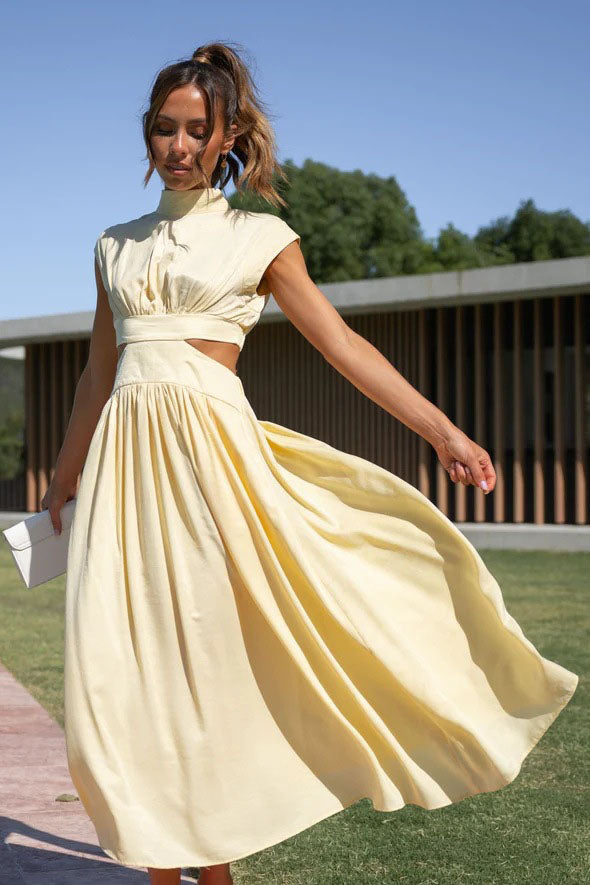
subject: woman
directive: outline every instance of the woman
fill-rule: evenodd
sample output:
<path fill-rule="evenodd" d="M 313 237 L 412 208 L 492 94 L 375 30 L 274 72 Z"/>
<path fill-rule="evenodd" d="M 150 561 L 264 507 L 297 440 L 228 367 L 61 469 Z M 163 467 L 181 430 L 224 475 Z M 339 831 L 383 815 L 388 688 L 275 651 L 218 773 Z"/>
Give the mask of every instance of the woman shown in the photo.
<path fill-rule="evenodd" d="M 231 46 L 214 42 L 159 72 L 143 122 L 148 159 L 165 184 L 156 211 L 103 230 L 95 245 L 97 306 L 88 362 L 78 384 L 71 420 L 44 503 L 58 532 L 60 507 L 73 496 L 83 466 L 69 544 L 66 589 L 65 697 L 66 743 L 71 776 L 106 854 L 126 865 L 146 867 L 153 885 L 179 882 L 182 867 L 199 866 L 201 885 L 232 882 L 229 863 L 293 835 L 366 796 L 378 811 L 391 811 L 411 802 L 431 810 L 511 783 L 525 758 L 571 697 L 579 677 L 540 655 L 505 608 L 500 589 L 474 548 L 446 516 L 411 484 L 368 461 L 254 415 L 235 368 L 246 334 L 258 320 L 270 292 L 296 328 L 358 389 L 429 441 L 453 481 L 493 490 L 496 478 L 489 456 L 405 380 L 371 344 L 351 330 L 308 277 L 297 233 L 275 214 L 231 209 L 218 185 L 238 178 L 275 205 L 282 202 L 270 184 L 277 165 L 273 135 L 245 63 Z"/>

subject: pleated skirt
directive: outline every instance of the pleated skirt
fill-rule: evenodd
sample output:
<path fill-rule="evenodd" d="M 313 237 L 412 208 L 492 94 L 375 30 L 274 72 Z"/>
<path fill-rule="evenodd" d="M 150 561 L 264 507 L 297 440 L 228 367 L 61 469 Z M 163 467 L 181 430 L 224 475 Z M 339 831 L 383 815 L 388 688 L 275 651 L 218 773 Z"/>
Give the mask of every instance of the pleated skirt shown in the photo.
<path fill-rule="evenodd" d="M 162 868 L 211 865 L 236 860 L 274 845 L 366 797 L 377 811 L 394 811 L 409 803 L 431 810 L 506 786 L 516 778 L 523 761 L 573 695 L 579 676 L 542 656 L 507 611 L 499 585 L 472 544 L 448 518 L 414 486 L 374 463 L 255 415 L 238 375 L 181 339 L 129 342 L 119 360 L 113 389 L 99 417 L 81 477 L 68 548 L 65 630 L 65 736 L 70 775 L 105 853 L 124 865 Z"/>

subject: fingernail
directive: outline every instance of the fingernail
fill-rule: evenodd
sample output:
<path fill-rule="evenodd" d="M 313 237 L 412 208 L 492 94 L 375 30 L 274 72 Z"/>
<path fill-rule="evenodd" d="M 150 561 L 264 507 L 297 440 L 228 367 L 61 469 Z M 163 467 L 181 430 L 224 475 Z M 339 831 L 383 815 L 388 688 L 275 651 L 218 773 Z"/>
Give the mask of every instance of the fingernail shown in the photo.
<path fill-rule="evenodd" d="M 485 490 L 486 491 L 488 491 L 488 486 L 486 481 L 484 480 L 483 479 L 480 483 L 481 488 Z"/>

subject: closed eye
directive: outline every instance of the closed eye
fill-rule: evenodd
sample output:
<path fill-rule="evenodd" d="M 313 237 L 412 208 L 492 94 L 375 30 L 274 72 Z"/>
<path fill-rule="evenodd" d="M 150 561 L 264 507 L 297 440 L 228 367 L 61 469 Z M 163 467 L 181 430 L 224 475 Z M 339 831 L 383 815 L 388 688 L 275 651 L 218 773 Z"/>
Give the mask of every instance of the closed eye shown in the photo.
<path fill-rule="evenodd" d="M 157 128 L 154 130 L 155 134 L 166 136 L 172 136 L 175 132 Z M 200 140 L 204 138 L 204 133 L 197 134 L 193 134 L 192 137 Z"/>

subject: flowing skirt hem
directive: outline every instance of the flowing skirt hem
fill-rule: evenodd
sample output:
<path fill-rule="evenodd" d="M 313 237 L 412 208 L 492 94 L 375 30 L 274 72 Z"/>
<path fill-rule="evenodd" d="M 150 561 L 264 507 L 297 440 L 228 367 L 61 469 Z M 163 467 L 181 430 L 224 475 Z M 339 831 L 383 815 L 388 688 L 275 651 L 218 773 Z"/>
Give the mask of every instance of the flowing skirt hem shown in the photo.
<path fill-rule="evenodd" d="M 495 792 L 511 784 L 518 776 L 525 760 L 571 699 L 578 685 L 579 677 L 573 673 L 570 685 L 560 699 L 556 707 L 539 720 L 538 727 L 531 731 L 524 751 L 510 773 L 491 783 L 487 788 L 475 792 L 471 789 L 466 790 L 464 795 L 426 806 L 419 803 L 403 801 L 379 804 L 370 796 L 361 795 L 345 802 L 336 797 L 317 814 L 307 818 L 305 822 L 299 821 L 295 826 L 291 824 L 263 842 L 259 841 L 247 850 L 241 850 L 239 854 L 232 852 L 231 856 L 225 856 L 222 852 L 215 856 L 204 857 L 192 852 L 184 857 L 178 858 L 172 864 L 169 858 L 156 859 L 147 857 L 142 860 L 129 860 L 123 852 L 108 848 L 98 840 L 100 847 L 108 857 L 126 866 L 134 867 L 164 869 L 211 866 L 234 862 L 268 849 L 306 830 L 365 799 L 371 801 L 371 811 L 382 813 L 398 811 L 407 806 L 415 806 L 427 811 L 432 811 L 458 803 L 468 798 Z"/>

